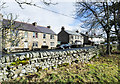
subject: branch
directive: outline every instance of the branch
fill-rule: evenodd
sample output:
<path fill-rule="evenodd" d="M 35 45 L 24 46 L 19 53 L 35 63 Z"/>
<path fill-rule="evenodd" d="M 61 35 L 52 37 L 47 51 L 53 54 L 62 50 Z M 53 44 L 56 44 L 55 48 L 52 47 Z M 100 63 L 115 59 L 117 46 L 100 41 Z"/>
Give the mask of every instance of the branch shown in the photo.
<path fill-rule="evenodd" d="M 24 9 L 22 5 L 26 4 L 27 5 L 34 6 L 40 8 L 41 8 L 41 7 L 33 3 L 32 0 L 31 1 L 31 2 L 22 1 L 22 2 L 18 0 L 15 0 L 16 3 L 23 9 Z M 51 0 L 48 0 L 51 2 L 47 2 L 44 0 L 40 1 L 42 2 L 46 5 L 48 6 L 49 5 L 55 5 L 59 3 L 52 3 Z"/>

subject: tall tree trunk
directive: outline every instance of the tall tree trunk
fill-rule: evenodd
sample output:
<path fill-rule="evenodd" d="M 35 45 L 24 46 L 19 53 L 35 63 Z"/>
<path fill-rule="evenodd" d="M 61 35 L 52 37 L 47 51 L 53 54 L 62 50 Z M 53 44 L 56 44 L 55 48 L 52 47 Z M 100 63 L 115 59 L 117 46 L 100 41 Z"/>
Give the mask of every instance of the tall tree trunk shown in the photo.
<path fill-rule="evenodd" d="M 117 49 L 120 50 L 120 29 L 119 32 L 117 36 L 117 43 L 118 41 Z"/>
<path fill-rule="evenodd" d="M 110 44 L 110 32 L 107 32 L 107 48 L 106 53 L 107 55 L 111 55 L 111 51 Z"/>
<path fill-rule="evenodd" d="M 119 1 L 118 10 L 118 15 L 117 13 L 118 17 L 117 16 L 118 20 L 118 27 L 119 27 L 117 36 L 118 44 L 117 49 L 120 50 L 120 3 Z"/>

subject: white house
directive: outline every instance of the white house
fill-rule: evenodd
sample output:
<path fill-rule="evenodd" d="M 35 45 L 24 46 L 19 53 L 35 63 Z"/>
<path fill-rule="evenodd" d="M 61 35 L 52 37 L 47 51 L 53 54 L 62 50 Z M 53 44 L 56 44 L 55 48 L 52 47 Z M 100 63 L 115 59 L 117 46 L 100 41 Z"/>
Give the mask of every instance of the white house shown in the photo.
<path fill-rule="evenodd" d="M 105 42 L 105 38 L 104 38 L 100 36 L 94 35 L 95 36 L 90 36 L 89 39 L 91 42 L 94 42 L 94 44 L 99 44 L 103 42 Z"/>

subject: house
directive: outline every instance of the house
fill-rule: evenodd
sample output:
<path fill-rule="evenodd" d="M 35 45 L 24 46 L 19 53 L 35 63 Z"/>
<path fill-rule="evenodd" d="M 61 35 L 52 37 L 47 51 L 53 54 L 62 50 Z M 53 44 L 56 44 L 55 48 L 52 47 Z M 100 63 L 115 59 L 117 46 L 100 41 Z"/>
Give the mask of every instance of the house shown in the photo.
<path fill-rule="evenodd" d="M 100 35 L 95 35 L 97 34 L 91 35 L 89 35 L 87 31 L 86 34 L 81 33 L 82 36 L 84 36 L 84 45 L 88 45 L 99 44 L 103 42 L 105 42 L 105 38 L 104 38 Z"/>
<path fill-rule="evenodd" d="M 36 22 L 35 22 L 31 24 L 17 21 L 13 21 L 14 27 L 14 28 L 9 30 L 9 33 L 6 33 L 9 35 L 5 35 L 9 38 L 8 39 L 11 37 L 13 37 L 14 40 L 12 40 L 13 42 L 6 41 L 6 44 L 3 45 L 3 48 L 11 51 L 12 50 L 26 49 L 31 50 L 37 48 L 41 48 L 45 47 L 49 49 L 52 49 L 56 47 L 57 43 L 57 36 L 55 32 L 53 32 L 53 31 L 50 27 L 50 26 L 45 27 L 41 26 L 38 26 Z M 3 25 L 4 27 L 2 28 L 8 27 L 10 22 L 10 20 L 8 20 L 4 19 L 3 21 Z M 17 41 L 15 40 L 18 39 Z"/>
<path fill-rule="evenodd" d="M 97 35 L 95 34 L 90 36 L 89 35 L 89 40 L 95 44 L 98 45 L 104 42 L 105 42 L 105 37 L 104 39 L 101 35 Z"/>
<path fill-rule="evenodd" d="M 83 45 L 89 45 L 93 43 L 89 40 L 89 38 L 88 33 L 86 31 L 86 34 L 80 33 L 83 37 Z"/>
<path fill-rule="evenodd" d="M 68 44 L 69 43 L 73 45 L 82 45 L 83 43 L 83 37 L 80 33 L 79 35 L 79 31 L 74 32 L 74 31 L 67 30 L 66 31 L 64 27 L 62 27 L 60 32 L 58 34 L 58 41 L 61 41 L 62 44 Z"/>

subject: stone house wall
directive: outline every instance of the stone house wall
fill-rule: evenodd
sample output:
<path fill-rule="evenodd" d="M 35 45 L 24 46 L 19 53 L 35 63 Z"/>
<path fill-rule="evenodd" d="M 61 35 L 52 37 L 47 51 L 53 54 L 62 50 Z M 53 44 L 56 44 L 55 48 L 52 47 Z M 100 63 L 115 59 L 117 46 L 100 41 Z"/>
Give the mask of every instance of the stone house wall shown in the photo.
<path fill-rule="evenodd" d="M 61 31 L 58 35 L 58 41 L 61 41 L 61 43 L 69 43 L 69 36 L 65 31 Z"/>

